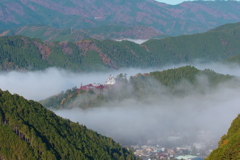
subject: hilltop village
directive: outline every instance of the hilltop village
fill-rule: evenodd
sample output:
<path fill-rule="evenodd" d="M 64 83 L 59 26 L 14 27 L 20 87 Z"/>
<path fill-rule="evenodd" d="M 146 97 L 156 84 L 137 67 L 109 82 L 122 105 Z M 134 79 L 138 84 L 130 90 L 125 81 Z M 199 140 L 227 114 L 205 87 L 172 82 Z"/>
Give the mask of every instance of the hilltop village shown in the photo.
<path fill-rule="evenodd" d="M 116 84 L 116 81 L 113 75 L 109 75 L 109 77 L 108 77 L 106 82 L 104 84 L 96 83 L 84 85 L 79 88 L 79 90 L 87 91 L 92 90 L 101 90 L 107 87 L 108 87 L 112 86 Z"/>

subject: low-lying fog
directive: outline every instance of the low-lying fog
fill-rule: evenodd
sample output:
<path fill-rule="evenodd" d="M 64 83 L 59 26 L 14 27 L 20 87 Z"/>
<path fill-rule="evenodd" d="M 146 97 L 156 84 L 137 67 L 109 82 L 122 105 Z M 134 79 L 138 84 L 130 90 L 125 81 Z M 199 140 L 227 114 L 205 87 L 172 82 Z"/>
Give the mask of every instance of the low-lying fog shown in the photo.
<path fill-rule="evenodd" d="M 58 110 L 53 112 L 63 117 L 87 126 L 87 127 L 107 136 L 111 137 L 115 140 L 122 143 L 133 142 L 139 139 L 157 138 L 162 138 L 170 134 L 180 132 L 181 135 L 192 138 L 191 134 L 197 135 L 195 131 L 202 130 L 210 131 L 217 140 L 226 133 L 232 121 L 240 112 L 240 101 L 239 97 L 240 93 L 240 87 L 229 82 L 219 86 L 213 90 L 206 90 L 205 94 L 193 93 L 181 98 L 171 95 L 166 94 L 160 91 L 155 95 L 145 94 L 149 101 L 145 103 L 141 103 L 133 99 L 128 99 L 121 102 L 113 102 L 105 106 L 94 108 L 84 111 L 79 109 L 65 110 Z M 81 84 L 98 83 L 104 83 L 110 74 L 116 76 L 120 73 L 127 73 L 128 77 L 141 73 L 146 73 L 157 70 L 159 71 L 171 68 L 176 68 L 184 65 L 170 66 L 162 68 L 148 69 L 143 70 L 137 69 L 127 69 L 105 73 L 73 73 L 53 68 L 48 69 L 44 71 L 30 72 L 18 72 L 0 73 L 0 88 L 3 90 L 8 90 L 12 93 L 16 93 L 23 96 L 28 99 L 41 100 L 65 90 L 70 89 L 75 86 L 80 87 Z M 195 64 L 194 66 L 199 69 L 211 69 L 218 73 L 240 76 L 240 66 L 235 65 L 231 66 L 222 65 L 215 63 L 210 64 Z M 200 141 L 210 140 L 205 138 L 198 140 Z M 165 90 L 160 85 L 159 90 Z M 190 87 L 188 86 L 180 86 L 183 87 Z"/>
<path fill-rule="evenodd" d="M 133 42 L 139 44 L 141 44 L 149 40 L 147 39 L 133 39 L 128 38 L 124 39 L 117 39 L 114 41 L 121 41 L 125 40 Z"/>

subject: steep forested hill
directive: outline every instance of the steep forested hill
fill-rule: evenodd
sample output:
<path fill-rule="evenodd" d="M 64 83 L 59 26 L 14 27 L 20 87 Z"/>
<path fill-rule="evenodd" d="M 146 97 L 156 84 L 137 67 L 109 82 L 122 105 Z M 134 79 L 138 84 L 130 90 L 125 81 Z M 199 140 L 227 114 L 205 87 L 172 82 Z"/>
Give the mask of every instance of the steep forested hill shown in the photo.
<path fill-rule="evenodd" d="M 0 91 L 0 155 L 0 159 L 22 159 L 27 160 L 42 159 L 57 160 L 62 159 L 66 160 L 70 159 L 93 160 L 106 159 L 111 160 L 115 159 L 116 160 L 122 159 L 123 160 L 131 160 L 135 159 L 133 153 L 117 144 L 110 138 L 105 137 L 93 131 L 86 128 L 86 127 L 62 118 L 56 115 L 52 112 L 46 109 L 38 103 L 33 101 L 28 101 L 16 94 L 12 95 L 7 91 Z"/>
<path fill-rule="evenodd" d="M 47 25 L 52 27 L 65 29 L 72 27 L 76 29 L 83 28 L 88 28 L 111 25 L 130 26 L 134 27 L 139 26 L 147 26 L 150 30 L 139 30 L 137 28 L 133 31 L 142 35 L 147 35 L 152 28 L 156 31 L 155 34 L 158 35 L 164 34 L 171 35 L 179 35 L 203 32 L 223 24 L 239 22 L 240 18 L 240 12 L 239 8 L 240 4 L 238 1 L 202 1 L 186 2 L 176 5 L 170 5 L 152 0 L 134 0 L 130 1 L 122 0 L 121 1 L 117 0 L 110 1 L 110 0 L 61 0 L 57 1 L 53 0 L 0 0 L 0 24 L 1 28 L 10 29 L 8 28 L 24 26 L 31 24 L 36 24 Z"/>
<path fill-rule="evenodd" d="M 144 102 L 147 97 L 151 97 L 151 95 L 157 96 L 161 96 L 167 94 L 179 96 L 183 96 L 188 95 L 194 92 L 199 92 L 203 94 L 207 91 L 204 89 L 214 89 L 218 85 L 231 79 L 233 79 L 233 76 L 227 75 L 218 74 L 210 70 L 199 70 L 194 67 L 190 66 L 186 66 L 178 68 L 166 70 L 159 72 L 157 71 L 144 74 L 138 74 L 134 76 L 127 80 L 126 75 L 121 74 L 116 77 L 116 84 L 111 87 L 107 86 L 103 89 L 92 88 L 87 90 L 75 87 L 59 94 L 53 96 L 41 101 L 43 105 L 49 108 L 59 109 L 64 108 L 70 108 L 79 107 L 83 109 L 104 105 L 105 104 L 114 101 L 120 102 L 125 99 L 131 98 L 140 101 Z"/>
<path fill-rule="evenodd" d="M 221 140 L 219 141 L 219 145 L 217 149 L 213 150 L 211 154 L 205 159 L 208 160 L 239 160 L 240 158 L 240 113 L 233 121 L 226 135 L 222 136 Z"/>

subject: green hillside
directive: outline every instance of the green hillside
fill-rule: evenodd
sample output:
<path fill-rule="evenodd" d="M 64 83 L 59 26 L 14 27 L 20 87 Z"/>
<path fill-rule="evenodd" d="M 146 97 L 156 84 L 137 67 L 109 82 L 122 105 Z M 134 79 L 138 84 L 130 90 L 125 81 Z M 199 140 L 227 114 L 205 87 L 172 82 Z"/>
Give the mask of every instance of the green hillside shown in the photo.
<path fill-rule="evenodd" d="M 83 47 L 82 49 L 80 43 L 79 46 L 75 43 L 70 42 L 66 43 L 62 42 L 63 43 L 57 42 L 43 42 L 38 39 L 32 39 L 27 37 L 19 36 L 9 36 L 11 37 L 5 36 L 7 37 L 0 37 L 0 60 L 1 64 L 0 66 L 1 70 L 38 70 L 45 69 L 49 67 L 57 67 L 67 69 L 74 71 L 99 70 L 103 69 L 108 67 L 102 61 L 99 55 L 96 51 L 92 50 L 88 50 L 87 45 L 85 51 Z M 88 41 L 83 41 L 84 44 L 88 43 Z"/>
<path fill-rule="evenodd" d="M 224 75 L 216 73 L 214 71 L 207 69 L 201 71 L 192 66 L 184 66 L 186 67 L 182 67 L 174 69 L 169 69 L 161 72 L 155 71 L 157 72 L 150 72 L 150 76 L 153 77 L 159 81 L 163 84 L 169 87 L 173 87 L 183 80 L 187 80 L 189 82 L 193 84 L 197 84 L 197 76 L 199 76 L 203 75 L 207 77 L 210 85 L 213 86 L 215 86 L 222 82 L 224 82 L 234 77 L 229 75 Z"/>
<path fill-rule="evenodd" d="M 169 37 L 161 40 L 157 40 L 153 39 L 146 42 L 141 45 L 147 48 L 153 57 L 157 57 L 158 62 L 162 64 L 187 62 L 190 62 L 196 59 L 206 61 L 221 61 L 240 54 L 240 46 L 238 45 L 240 42 L 240 23 L 235 23 L 237 24 L 232 24 L 224 25 L 220 27 L 210 31 L 203 33 L 190 35 L 186 35 L 175 37 Z"/>
<path fill-rule="evenodd" d="M 159 71 L 142 74 L 137 74 L 136 76 L 132 76 L 128 81 L 125 74 L 121 74 L 116 77 L 116 85 L 112 87 L 106 87 L 102 90 L 94 89 L 86 90 L 82 90 L 76 87 L 69 89 L 58 94 L 41 101 L 39 102 L 48 108 L 60 109 L 63 108 L 71 108 L 78 107 L 84 109 L 94 107 L 101 106 L 108 103 L 114 101 L 118 101 L 120 102 L 126 99 L 130 98 L 145 102 L 147 96 L 148 97 L 151 95 L 160 96 L 163 94 L 169 94 L 179 96 L 185 96 L 190 94 L 194 92 L 199 92 L 203 95 L 206 91 L 206 88 L 210 89 L 214 89 L 216 86 L 233 78 L 233 76 L 227 75 L 218 74 L 210 70 L 199 70 L 194 67 L 190 66 L 187 66 L 178 68 L 166 70 L 159 72 Z M 199 81 L 199 77 L 204 77 L 205 83 Z M 186 87 L 179 87 L 179 83 L 183 86 L 188 86 Z"/>
<path fill-rule="evenodd" d="M 222 25 L 211 30 L 209 30 L 214 32 L 215 30 L 215 32 L 218 31 L 224 31 L 235 30 L 236 31 L 240 29 L 240 24 L 239 26 L 240 22 L 238 23 L 231 23 L 223 25 Z M 237 34 L 236 32 L 235 34 Z"/>
<path fill-rule="evenodd" d="M 7 159 L 11 160 L 18 159 L 30 160 L 39 159 L 52 159 L 50 160 L 58 159 L 58 160 L 62 159 L 66 160 L 70 159 L 93 160 L 105 159 L 114 160 L 131 160 L 136 159 L 131 151 L 129 151 L 116 143 L 110 138 L 105 137 L 93 131 L 86 128 L 86 127 L 62 118 L 56 115 L 52 112 L 46 109 L 39 103 L 32 101 L 28 101 L 16 94 L 12 95 L 7 91 L 0 91 L 0 135 L 1 133 L 0 142 L 1 145 L 0 150 L 0 159 Z"/>
<path fill-rule="evenodd" d="M 35 45 L 36 44 L 40 44 L 41 46 L 42 42 L 38 39 L 32 39 L 25 37 L 16 36 L 12 37 L 0 37 L 0 60 L 1 64 L 0 66 L 1 70 L 36 70 L 43 69 L 50 66 L 46 61 L 42 60 L 43 59 L 41 54 L 39 50 Z"/>
<path fill-rule="evenodd" d="M 126 40 L 120 42 L 112 40 L 106 40 L 86 39 L 75 42 L 63 42 L 57 41 L 51 42 L 20 36 L 6 36 L 0 37 L 0 70 L 36 70 L 45 69 L 48 67 L 56 67 L 76 71 L 102 71 L 108 69 L 117 69 L 125 67 L 157 67 L 171 64 L 186 63 L 190 63 L 198 60 L 206 62 L 231 60 L 229 62 L 234 61 L 240 53 L 240 23 L 229 24 L 204 33 L 184 36 L 170 37 L 161 40 L 153 39 L 148 41 L 140 45 Z M 64 38 L 66 36 L 64 31 L 60 37 Z M 66 30 L 66 32 L 70 32 L 70 30 Z"/>
<path fill-rule="evenodd" d="M 205 159 L 208 160 L 239 160 L 240 158 L 240 113 L 233 121 L 226 135 L 222 136 L 221 140 L 219 142 L 218 148 L 212 151 L 212 153 Z"/>
<path fill-rule="evenodd" d="M 116 42 L 118 41 L 109 40 L 101 41 L 92 39 L 75 42 L 42 42 L 41 40 L 20 36 L 7 36 L 3 37 L 0 37 L 0 63 L 1 61 L 0 69 L 9 71 L 10 70 L 36 70 L 45 69 L 49 67 L 55 67 L 62 68 L 74 71 L 98 71 L 105 70 L 111 68 L 116 69 L 122 67 L 143 67 L 153 65 L 151 62 L 152 57 L 148 56 L 148 53 L 139 45 L 133 42 L 128 41 Z"/>

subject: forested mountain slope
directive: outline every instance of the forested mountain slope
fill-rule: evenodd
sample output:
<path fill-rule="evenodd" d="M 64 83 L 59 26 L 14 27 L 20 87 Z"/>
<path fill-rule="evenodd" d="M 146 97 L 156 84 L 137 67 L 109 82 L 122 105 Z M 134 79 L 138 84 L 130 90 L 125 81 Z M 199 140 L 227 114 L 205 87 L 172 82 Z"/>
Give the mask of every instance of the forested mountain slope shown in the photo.
<path fill-rule="evenodd" d="M 48 67 L 57 67 L 71 70 L 76 71 L 84 71 L 105 70 L 110 68 L 117 69 L 121 67 L 142 67 L 152 65 L 151 61 L 152 57 L 150 57 L 146 51 L 139 45 L 133 42 L 125 41 L 119 42 L 110 40 L 100 41 L 91 39 L 74 42 L 43 42 L 38 39 L 32 39 L 27 37 L 19 36 L 14 36 L 10 37 L 6 36 L 7 37 L 0 37 L 0 60 L 1 64 L 0 66 L 1 70 L 36 70 L 45 69 Z"/>
<path fill-rule="evenodd" d="M 7 91 L 0 91 L 0 146 L 0 159 L 22 159 L 26 160 L 45 159 L 57 160 L 62 159 L 66 160 L 69 159 L 94 160 L 105 159 L 114 160 L 124 159 L 131 160 L 136 159 L 131 151 L 129 151 L 113 141 L 111 138 L 106 137 L 86 128 L 86 127 L 62 118 L 56 115 L 52 112 L 46 109 L 39 103 L 32 101 L 28 101 L 22 97 L 16 94 L 12 95 Z"/>
<path fill-rule="evenodd" d="M 127 99 L 135 99 L 140 102 L 144 102 L 148 97 L 155 96 L 171 95 L 180 96 L 185 96 L 191 94 L 195 92 L 197 93 L 204 94 L 209 89 L 213 89 L 220 84 L 235 78 L 233 76 L 227 75 L 218 74 L 210 70 L 199 70 L 194 67 L 190 66 L 187 66 L 174 69 L 170 69 L 159 72 L 157 71 L 144 74 L 138 74 L 135 76 L 133 76 L 128 80 L 125 74 L 120 74 L 115 78 L 116 84 L 112 86 L 106 86 L 99 89 L 94 87 L 88 89 L 75 87 L 59 94 L 53 96 L 41 101 L 44 106 L 48 108 L 58 109 L 67 108 L 73 108 L 78 107 L 83 109 L 87 109 L 92 107 L 103 106 L 108 103 L 113 102 L 120 102 Z"/>
<path fill-rule="evenodd" d="M 229 129 L 228 130 L 227 134 L 226 134 L 223 136 L 222 137 L 218 144 L 218 148 L 212 151 L 212 153 L 205 159 L 208 160 L 219 160 L 217 159 L 226 160 L 239 160 L 240 158 L 240 113 L 233 121 Z"/>
<path fill-rule="evenodd" d="M 206 62 L 219 61 L 223 61 L 230 58 L 230 62 L 236 59 L 240 52 L 240 23 L 233 24 L 227 24 L 204 33 L 174 37 L 169 37 L 161 40 L 153 39 L 146 42 L 140 45 L 129 41 L 122 41 L 104 40 L 86 39 L 75 42 L 44 42 L 40 40 L 21 36 L 6 36 L 0 37 L 0 66 L 1 70 L 36 70 L 45 69 L 49 67 L 57 67 L 74 71 L 100 71 L 108 69 L 116 69 L 124 67 L 151 67 L 182 63 L 190 63 L 198 60 Z"/>
<path fill-rule="evenodd" d="M 239 22 L 240 18 L 240 9 L 239 11 L 240 3 L 237 1 L 200 1 L 186 2 L 176 5 L 170 5 L 152 0 L 136 0 L 128 1 L 124 0 L 120 1 L 116 0 L 112 1 L 106 0 L 77 0 L 79 1 L 71 0 L 61 0 L 57 1 L 53 0 L 2 0 L 0 3 L 0 27 L 6 29 L 33 24 L 40 24 L 61 29 L 72 28 L 78 29 L 83 28 L 89 28 L 102 26 L 115 25 L 136 27 L 137 26 L 145 26 L 149 27 L 151 32 L 151 26 L 155 31 L 156 36 L 163 34 L 172 35 L 179 35 L 203 32 L 218 26 L 228 23 L 232 23 Z M 136 28 L 135 31 L 142 35 L 147 35 L 149 30 L 140 30 Z"/>
<path fill-rule="evenodd" d="M 240 33 L 240 23 L 234 24 L 228 24 L 201 34 L 186 35 L 175 37 L 169 37 L 161 40 L 157 40 L 153 39 L 146 42 L 141 45 L 144 47 L 151 53 L 153 57 L 157 56 L 162 57 L 158 62 L 167 64 L 169 62 L 173 63 L 186 62 L 192 61 L 194 59 L 212 61 L 220 61 L 234 56 L 239 55 L 240 45 L 239 47 Z"/>
<path fill-rule="evenodd" d="M 159 34 L 157 30 L 151 27 L 145 26 L 137 26 L 133 27 L 127 26 L 113 25 L 109 25 L 91 28 L 87 28 L 77 29 L 73 28 L 61 29 L 51 27 L 43 25 L 31 25 L 23 26 L 11 29 L 4 30 L 0 31 L 0 36 L 6 36 L 21 35 L 33 38 L 39 38 L 44 41 L 69 41 L 74 42 L 89 38 L 98 39 L 98 40 L 111 39 L 115 39 L 119 40 L 124 39 L 135 39 L 146 40 L 152 38 L 162 38 L 167 37 L 167 35 L 161 34 Z M 139 33 L 139 30 L 141 30 L 142 34 Z"/>

